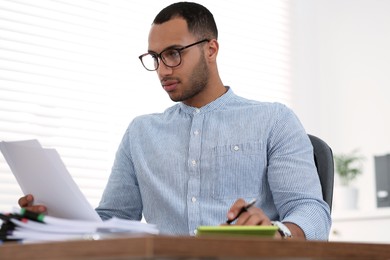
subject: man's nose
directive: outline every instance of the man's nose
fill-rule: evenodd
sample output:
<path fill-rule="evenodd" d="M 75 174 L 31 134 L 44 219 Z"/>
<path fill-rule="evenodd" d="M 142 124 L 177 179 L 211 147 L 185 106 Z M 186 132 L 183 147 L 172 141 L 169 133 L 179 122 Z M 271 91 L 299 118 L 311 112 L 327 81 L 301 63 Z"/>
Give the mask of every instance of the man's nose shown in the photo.
<path fill-rule="evenodd" d="M 161 76 L 169 75 L 172 74 L 173 68 L 170 67 L 166 65 L 165 64 L 160 58 L 159 61 L 158 59 L 159 65 L 157 71 L 157 73 Z"/>

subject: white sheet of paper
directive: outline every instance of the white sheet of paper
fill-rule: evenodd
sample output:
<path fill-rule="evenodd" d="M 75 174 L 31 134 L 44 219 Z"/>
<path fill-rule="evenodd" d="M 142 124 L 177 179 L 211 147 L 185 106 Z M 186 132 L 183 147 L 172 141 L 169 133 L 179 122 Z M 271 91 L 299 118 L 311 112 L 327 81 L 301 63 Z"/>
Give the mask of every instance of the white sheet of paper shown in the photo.
<path fill-rule="evenodd" d="M 49 216 L 71 219 L 97 221 L 101 221 L 99 216 L 89 203 L 69 173 L 56 150 L 43 148 L 37 140 L 26 140 L 28 141 L 4 142 L 0 142 L 0 149 L 4 156 L 24 194 L 33 194 L 35 199 L 35 204 L 42 204 L 47 206 Z"/>

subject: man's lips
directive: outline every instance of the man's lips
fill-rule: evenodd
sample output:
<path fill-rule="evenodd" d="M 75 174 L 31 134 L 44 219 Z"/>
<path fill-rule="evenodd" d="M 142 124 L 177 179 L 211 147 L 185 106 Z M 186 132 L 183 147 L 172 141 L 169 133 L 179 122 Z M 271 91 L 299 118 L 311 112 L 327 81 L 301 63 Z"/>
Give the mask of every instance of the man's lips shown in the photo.
<path fill-rule="evenodd" d="M 177 88 L 178 82 L 176 81 L 164 81 L 163 80 L 162 85 L 165 91 L 169 92 L 173 91 Z"/>

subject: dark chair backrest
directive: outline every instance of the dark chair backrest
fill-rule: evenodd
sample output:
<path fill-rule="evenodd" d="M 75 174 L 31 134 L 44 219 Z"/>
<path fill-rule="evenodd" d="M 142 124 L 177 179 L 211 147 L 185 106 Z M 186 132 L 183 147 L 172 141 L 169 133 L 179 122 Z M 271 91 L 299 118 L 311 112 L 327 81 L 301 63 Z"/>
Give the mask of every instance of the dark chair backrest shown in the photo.
<path fill-rule="evenodd" d="M 314 153 L 314 160 L 316 165 L 320 180 L 322 188 L 322 192 L 324 201 L 328 204 L 331 211 L 332 207 L 332 203 L 334 180 L 334 167 L 333 154 L 331 148 L 324 141 L 317 137 L 309 134 L 309 137 L 313 147 Z"/>

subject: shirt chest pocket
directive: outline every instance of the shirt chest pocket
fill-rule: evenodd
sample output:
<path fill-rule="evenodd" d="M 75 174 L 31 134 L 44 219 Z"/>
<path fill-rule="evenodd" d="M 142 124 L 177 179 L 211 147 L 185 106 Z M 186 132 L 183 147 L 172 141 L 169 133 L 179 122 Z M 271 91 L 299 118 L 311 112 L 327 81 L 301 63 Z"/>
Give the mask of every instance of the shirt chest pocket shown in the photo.
<path fill-rule="evenodd" d="M 266 170 L 266 152 L 262 142 L 256 142 L 252 142 L 214 147 L 213 152 L 213 159 L 212 176 L 213 186 L 212 196 L 217 199 L 241 198 L 256 197 L 261 191 L 262 183 Z"/>

